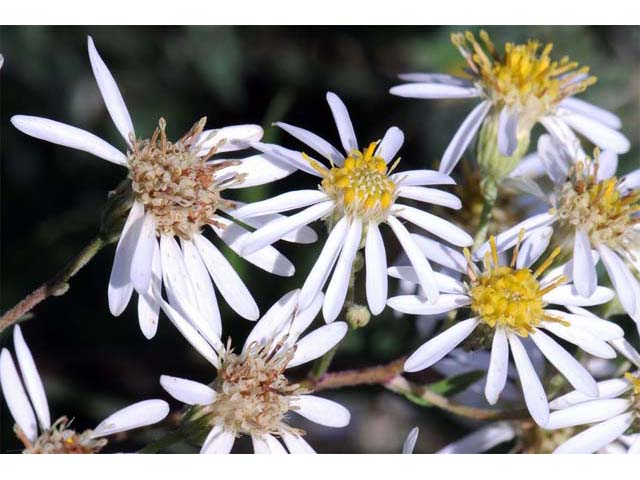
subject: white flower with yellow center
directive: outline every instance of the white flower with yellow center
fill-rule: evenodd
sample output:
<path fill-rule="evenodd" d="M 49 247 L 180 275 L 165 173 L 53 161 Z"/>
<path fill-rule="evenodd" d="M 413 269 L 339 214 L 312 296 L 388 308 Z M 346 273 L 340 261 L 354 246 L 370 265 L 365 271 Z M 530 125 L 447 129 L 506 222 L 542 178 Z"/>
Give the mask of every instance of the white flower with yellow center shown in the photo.
<path fill-rule="evenodd" d="M 610 112 L 573 97 L 597 81 L 594 76 L 588 76 L 588 67 L 579 68 L 577 63 L 564 57 L 558 61 L 550 59 L 552 44 L 542 45 L 537 41 L 531 40 L 525 44 L 506 43 L 504 55 L 500 55 L 486 32 L 481 31 L 480 35 L 485 47 L 480 45 L 471 32 L 452 34 L 452 41 L 466 60 L 470 79 L 443 74 L 416 73 L 400 75 L 401 79 L 413 82 L 391 88 L 390 93 L 404 97 L 434 99 L 467 98 L 481 98 L 482 102 L 473 109 L 454 136 L 443 156 L 439 170 L 449 174 L 456 165 L 488 114 L 497 116 L 497 141 L 500 153 L 506 157 L 511 157 L 518 147 L 519 139 L 527 136 L 535 123 L 539 122 L 553 135 L 568 145 L 573 146 L 579 144 L 573 130 L 583 135 L 599 147 L 621 153 L 627 152 L 630 147 L 629 140 L 617 130 L 622 126 L 619 118 Z"/>
<path fill-rule="evenodd" d="M 494 237 L 490 242 L 492 251 L 484 256 L 482 271 L 472 262 L 470 253 L 465 250 L 467 263 L 466 270 L 468 280 L 464 282 L 442 275 L 437 277 L 438 286 L 443 293 L 436 304 L 431 304 L 421 295 L 408 295 L 389 298 L 388 305 L 404 313 L 418 315 L 443 313 L 464 308 L 470 308 L 472 317 L 455 323 L 452 327 L 428 341 L 409 357 L 405 364 L 405 370 L 411 372 L 423 370 L 438 362 L 480 327 L 484 336 L 492 336 L 491 354 L 485 386 L 485 396 L 491 405 L 496 403 L 507 382 L 510 350 L 513 357 L 523 391 L 525 402 L 533 419 L 542 427 L 547 423 L 549 408 L 545 392 L 522 342 L 530 339 L 541 352 L 572 385 L 586 395 L 594 397 L 598 394 L 596 382 L 585 368 L 543 330 L 576 345 L 592 355 L 603 358 L 614 358 L 617 354 L 605 341 L 622 337 L 624 333 L 621 328 L 611 322 L 547 307 L 554 304 L 562 307 L 598 305 L 613 299 L 613 291 L 599 286 L 590 297 L 583 297 L 567 282 L 565 265 L 544 274 L 560 251 L 556 249 L 533 270 L 532 265 L 538 261 L 546 247 L 546 239 L 536 235 L 527 238 L 522 244 L 517 243 L 510 264 L 504 264 L 499 260 Z M 403 279 L 415 281 L 415 273 L 410 267 L 397 272 Z"/>
<path fill-rule="evenodd" d="M 348 330 L 347 323 L 337 322 L 323 326 L 300 338 L 318 314 L 322 304 L 321 295 L 306 309 L 298 309 L 299 289 L 285 295 L 267 311 L 250 333 L 241 351 L 235 353 L 229 340 L 226 346 L 219 342 L 207 345 L 201 338 L 199 351 L 213 364 L 217 371 L 216 379 L 208 385 L 194 381 L 163 375 L 160 380 L 161 384 L 174 398 L 191 406 L 184 419 L 184 427 L 208 431 L 200 453 L 229 453 L 237 437 L 246 435 L 251 437 L 255 453 L 287 453 L 277 436 L 291 453 L 315 453 L 303 437 L 305 432 L 289 425 L 289 413 L 293 412 L 311 421 L 328 427 L 341 428 L 349 423 L 350 415 L 347 409 L 337 403 L 310 394 L 312 390 L 289 380 L 285 375 L 286 369 L 304 364 L 323 355 L 340 342 Z M 164 303 L 165 312 L 184 324 L 188 322 L 179 319 L 180 314 Z"/>
<path fill-rule="evenodd" d="M 620 178 L 616 178 L 617 156 L 608 150 L 600 154 L 596 151 L 593 159 L 586 157 L 577 157 L 549 136 L 543 135 L 538 142 L 538 153 L 548 175 L 555 182 L 555 191 L 548 199 L 550 211 L 528 218 L 496 237 L 497 251 L 503 251 L 513 246 L 521 229 L 526 229 L 525 237 L 539 235 L 551 225 L 555 228 L 555 235 L 564 250 L 572 253 L 572 267 L 569 271 L 569 275 L 580 295 L 587 297 L 593 293 L 597 284 L 596 264 L 601 259 L 624 309 L 636 322 L 640 329 L 640 283 L 636 275 L 640 275 L 640 168 Z M 477 251 L 476 258 L 484 254 L 490 247 L 487 243 Z"/>
<path fill-rule="evenodd" d="M 71 422 L 64 415 L 52 423 L 45 391 L 31 352 L 24 339 L 19 326 L 15 326 L 13 332 L 14 346 L 21 374 L 17 371 L 12 355 L 5 347 L 0 354 L 0 383 L 7 404 L 16 424 L 14 428 L 16 435 L 25 447 L 23 453 L 41 454 L 54 453 L 66 453 L 83 454 L 96 453 L 103 449 L 107 443 L 106 436 L 154 424 L 163 420 L 169 414 L 169 406 L 164 400 L 147 400 L 133 404 L 114 413 L 100 423 L 95 429 L 78 432 L 71 427 Z"/>
<path fill-rule="evenodd" d="M 120 315 L 128 305 L 134 289 L 140 294 L 159 292 L 164 287 L 171 303 L 185 314 L 195 311 L 201 313 L 188 315 L 206 335 L 216 336 L 220 335 L 220 316 L 212 281 L 231 308 L 244 318 L 255 320 L 259 317 L 258 307 L 247 288 L 226 258 L 204 235 L 205 229 L 217 236 L 233 250 L 238 252 L 238 245 L 249 233 L 225 214 L 238 205 L 221 197 L 222 190 L 254 186 L 270 182 L 287 175 L 296 169 L 258 154 L 241 160 L 220 159 L 217 155 L 247 149 L 247 142 L 259 140 L 263 131 L 258 125 L 240 125 L 204 131 L 205 118 L 198 122 L 179 140 L 172 142 L 167 139 L 166 122 L 162 119 L 150 140 L 136 137 L 129 113 L 116 83 L 89 36 L 88 43 L 89 57 L 98 86 L 111 117 L 127 146 L 126 154 L 89 132 L 48 119 L 19 115 L 12 118 L 13 125 L 26 134 L 54 143 L 88 152 L 128 169 L 128 184 L 124 184 L 124 196 L 132 196 L 133 204 L 118 242 L 108 289 L 109 309 L 114 316 Z M 294 274 L 294 265 L 271 246 L 242 257 L 258 267 L 277 275 L 288 276 Z M 156 334 L 159 310 L 158 300 L 152 295 L 139 295 L 138 312 L 141 330 L 148 339 Z M 306 243 L 316 241 L 315 232 L 307 229 L 292 232 L 288 240 Z M 257 228 L 273 216 L 257 217 L 245 223 Z"/>
<path fill-rule="evenodd" d="M 417 208 L 397 203 L 399 198 L 408 199 L 459 209 L 462 205 L 457 197 L 449 193 L 424 186 L 455 183 L 449 176 L 431 170 L 416 170 L 393 173 L 399 159 L 393 162 L 405 139 L 402 131 L 396 127 L 389 128 L 381 141 L 370 143 L 367 148 L 360 150 L 346 106 L 337 95 L 328 92 L 327 99 L 335 120 L 345 154 L 341 153 L 329 143 L 309 131 L 283 123 L 275 124 L 326 158 L 331 166 L 326 167 L 303 152 L 289 150 L 276 145 L 258 144 L 253 145 L 274 158 L 290 164 L 321 179 L 318 189 L 292 191 L 239 209 L 233 213 L 242 221 L 257 216 L 303 208 L 305 209 L 289 217 L 273 221 L 249 235 L 242 248 L 243 253 L 250 253 L 270 245 L 292 231 L 319 219 L 325 219 L 330 227 L 330 233 L 319 257 L 303 285 L 300 296 L 301 308 L 309 306 L 329 279 L 322 311 L 326 322 L 334 321 L 343 307 L 348 289 L 353 262 L 359 249 L 364 246 L 366 273 L 366 291 L 369 308 L 375 316 L 384 309 L 387 296 L 386 252 L 379 225 L 385 223 L 391 228 L 415 269 L 430 301 L 437 302 L 438 294 L 434 274 L 427 260 L 401 220 L 405 220 L 457 246 L 471 245 L 472 239 L 467 233 L 445 220 Z M 335 269 L 330 281 L 329 276 L 335 264 Z"/>

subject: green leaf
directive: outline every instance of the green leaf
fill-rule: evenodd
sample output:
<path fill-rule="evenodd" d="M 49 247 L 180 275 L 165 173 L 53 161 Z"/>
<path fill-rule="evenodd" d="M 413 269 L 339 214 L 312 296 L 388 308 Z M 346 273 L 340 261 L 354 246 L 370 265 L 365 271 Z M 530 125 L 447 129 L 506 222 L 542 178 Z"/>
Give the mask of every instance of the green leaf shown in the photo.
<path fill-rule="evenodd" d="M 448 378 L 426 385 L 426 388 L 440 395 L 447 397 L 452 396 L 464 390 L 471 385 L 476 382 L 484 376 L 486 372 L 481 370 L 476 370 Z"/>

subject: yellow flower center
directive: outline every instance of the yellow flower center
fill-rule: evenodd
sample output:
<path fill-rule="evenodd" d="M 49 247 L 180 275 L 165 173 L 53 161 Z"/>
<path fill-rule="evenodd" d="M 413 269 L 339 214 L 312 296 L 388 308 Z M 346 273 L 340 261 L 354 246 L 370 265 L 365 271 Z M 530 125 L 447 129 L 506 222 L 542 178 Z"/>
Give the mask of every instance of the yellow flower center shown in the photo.
<path fill-rule="evenodd" d="M 477 85 L 481 87 L 487 96 L 496 103 L 499 108 L 506 106 L 515 106 L 531 121 L 531 125 L 541 116 L 550 111 L 564 98 L 581 92 L 596 82 L 596 77 L 588 76 L 589 68 L 585 66 L 580 68 L 578 63 L 571 61 L 566 56 L 558 60 L 552 60 L 550 56 L 553 45 L 548 42 L 540 52 L 542 44 L 535 40 L 530 40 L 525 44 L 506 43 L 503 56 L 499 55 L 487 32 L 481 31 L 480 36 L 484 46 L 480 45 L 471 32 L 455 33 L 451 36 L 452 42 L 460 51 L 465 58 Z"/>
<path fill-rule="evenodd" d="M 363 220 L 373 220 L 381 221 L 385 219 L 396 196 L 396 185 L 389 177 L 398 161 L 389 169 L 383 158 L 374 155 L 378 142 L 372 142 L 364 152 L 355 149 L 345 160 L 343 166 L 339 167 L 333 166 L 328 169 L 305 156 L 311 164 L 323 177 L 321 189 L 335 200 L 339 214 L 363 218 Z"/>
<path fill-rule="evenodd" d="M 221 198 L 220 191 L 230 185 L 243 181 L 243 176 L 233 176 L 220 182 L 216 178 L 216 171 L 234 165 L 236 161 L 209 163 L 208 160 L 216 151 L 218 144 L 205 156 L 196 156 L 197 150 L 195 143 L 204 128 L 206 118 L 201 119 L 191 130 L 175 143 L 168 141 L 165 132 L 166 122 L 161 117 L 159 124 L 150 140 L 132 138 L 132 150 L 128 152 L 129 175 L 135 199 L 143 203 L 146 211 L 154 214 L 158 235 L 165 234 L 176 235 L 189 240 L 206 224 L 215 224 L 214 217 L 219 204 L 231 205 L 228 201 Z"/>
<path fill-rule="evenodd" d="M 596 159 L 594 171 L 590 171 L 587 164 L 583 162 L 577 162 L 572 169 L 569 180 L 562 186 L 555 210 L 564 228 L 568 230 L 566 237 L 572 238 L 571 231 L 576 229 L 585 230 L 589 235 L 591 241 L 594 245 L 603 244 L 613 249 L 630 249 L 635 245 L 640 245 L 640 233 L 633 227 L 640 222 L 640 218 L 636 215 L 640 210 L 640 189 L 633 190 L 623 194 L 618 189 L 618 179 L 613 177 L 600 181 L 596 179 L 598 165 L 596 152 Z"/>
<path fill-rule="evenodd" d="M 560 252 L 557 248 L 535 271 L 525 268 L 515 269 L 519 247 L 519 242 L 516 247 L 510 265 L 500 265 L 494 236 L 490 238 L 491 251 L 486 254 L 484 260 L 484 272 L 476 271 L 476 266 L 472 263 L 469 251 L 465 248 L 465 254 L 468 260 L 468 274 L 471 279 L 469 293 L 472 301 L 471 306 L 472 311 L 489 327 L 501 326 L 509 329 L 522 337 L 527 337 L 542 320 L 560 321 L 545 314 L 543 296 L 549 291 L 566 281 L 566 277 L 560 277 L 547 286 L 541 287 L 538 278 L 551 264 Z"/>

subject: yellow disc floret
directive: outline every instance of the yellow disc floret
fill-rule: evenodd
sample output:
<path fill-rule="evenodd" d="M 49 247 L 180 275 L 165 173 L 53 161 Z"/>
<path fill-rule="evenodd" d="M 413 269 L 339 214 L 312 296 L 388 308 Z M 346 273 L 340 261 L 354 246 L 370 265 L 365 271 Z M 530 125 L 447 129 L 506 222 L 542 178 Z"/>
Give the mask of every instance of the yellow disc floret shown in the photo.
<path fill-rule="evenodd" d="M 484 46 L 481 46 L 472 33 L 468 32 L 452 34 L 452 42 L 460 51 L 465 58 L 470 69 L 473 80 L 496 105 L 500 109 L 505 106 L 516 107 L 533 123 L 544 114 L 553 110 L 562 99 L 581 92 L 596 82 L 596 77 L 588 75 L 589 67 L 579 67 L 578 63 L 570 60 L 566 56 L 558 60 L 552 60 L 550 54 L 553 47 L 551 43 L 544 45 L 535 40 L 530 40 L 525 44 L 506 43 L 503 55 L 500 55 L 486 32 L 481 30 L 480 36 Z"/>
<path fill-rule="evenodd" d="M 322 176 L 321 189 L 335 200 L 339 214 L 362 218 L 368 220 L 384 221 L 396 197 L 396 185 L 389 177 L 397 162 L 389 169 L 384 159 L 374 154 L 378 142 L 372 142 L 364 153 L 358 150 L 353 150 L 341 166 L 332 166 L 330 170 L 305 156 Z"/>

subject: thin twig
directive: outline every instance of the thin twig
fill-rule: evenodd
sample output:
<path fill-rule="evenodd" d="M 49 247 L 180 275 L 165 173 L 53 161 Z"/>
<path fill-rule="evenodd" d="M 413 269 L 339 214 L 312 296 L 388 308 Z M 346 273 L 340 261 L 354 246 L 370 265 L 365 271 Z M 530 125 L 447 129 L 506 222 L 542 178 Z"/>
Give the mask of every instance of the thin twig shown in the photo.
<path fill-rule="evenodd" d="M 406 358 L 402 357 L 388 364 L 360 369 L 355 369 L 337 372 L 326 373 L 314 383 L 314 390 L 316 391 L 368 384 L 384 384 L 398 375 L 402 372 L 405 359 Z"/>

